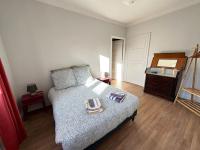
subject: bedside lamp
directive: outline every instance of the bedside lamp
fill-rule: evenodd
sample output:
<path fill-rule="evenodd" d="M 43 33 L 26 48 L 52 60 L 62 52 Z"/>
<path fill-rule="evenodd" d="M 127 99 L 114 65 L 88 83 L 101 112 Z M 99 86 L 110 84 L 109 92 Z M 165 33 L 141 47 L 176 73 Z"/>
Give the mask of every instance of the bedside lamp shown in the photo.
<path fill-rule="evenodd" d="M 27 87 L 27 92 L 28 92 L 32 95 L 37 91 L 37 87 L 36 84 L 28 84 Z"/>
<path fill-rule="evenodd" d="M 104 75 L 106 78 L 109 77 L 109 72 L 104 72 Z"/>
<path fill-rule="evenodd" d="M 109 73 L 107 72 L 101 72 L 101 76 L 102 78 L 106 78 L 109 77 Z"/>

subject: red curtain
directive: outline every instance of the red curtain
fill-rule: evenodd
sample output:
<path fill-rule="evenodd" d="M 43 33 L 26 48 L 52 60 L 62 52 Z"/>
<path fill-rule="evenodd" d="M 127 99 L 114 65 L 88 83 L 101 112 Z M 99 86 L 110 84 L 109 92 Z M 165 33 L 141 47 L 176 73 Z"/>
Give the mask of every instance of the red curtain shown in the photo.
<path fill-rule="evenodd" d="M 26 133 L 20 116 L 16 103 L 15 99 L 13 95 L 7 78 L 1 60 L 0 61 L 0 135 L 5 146 L 6 150 L 18 150 L 19 148 L 20 143 L 25 139 L 26 135 Z"/>

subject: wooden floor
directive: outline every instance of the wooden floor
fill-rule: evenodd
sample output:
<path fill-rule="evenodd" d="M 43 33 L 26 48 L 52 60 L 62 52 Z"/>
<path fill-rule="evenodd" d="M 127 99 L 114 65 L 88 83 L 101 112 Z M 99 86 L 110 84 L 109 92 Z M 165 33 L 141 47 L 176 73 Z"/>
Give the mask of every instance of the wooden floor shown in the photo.
<path fill-rule="evenodd" d="M 139 97 L 140 101 L 140 105 L 137 116 L 134 122 L 129 121 L 110 135 L 105 138 L 101 143 L 97 145 L 96 149 L 99 150 L 200 150 L 200 118 L 178 104 L 174 104 L 171 102 L 158 97 L 143 93 L 143 88 L 129 83 L 117 83 L 116 81 L 112 81 L 113 86 L 123 89 Z M 22 143 L 21 148 L 23 150 L 56 150 L 62 149 L 60 145 L 55 145 L 54 125 L 51 108 L 43 112 L 42 110 L 30 114 L 25 122 L 25 126 L 27 130 L 28 134 L 28 138 Z"/>

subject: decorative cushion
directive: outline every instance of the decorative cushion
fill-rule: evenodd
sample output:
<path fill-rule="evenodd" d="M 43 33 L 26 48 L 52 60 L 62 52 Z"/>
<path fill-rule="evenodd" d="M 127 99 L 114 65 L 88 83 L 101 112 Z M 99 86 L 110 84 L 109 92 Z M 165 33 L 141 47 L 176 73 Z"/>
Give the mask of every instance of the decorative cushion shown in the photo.
<path fill-rule="evenodd" d="M 74 75 L 73 70 L 70 68 L 65 68 L 63 69 L 62 69 L 51 71 L 51 77 L 53 81 L 55 88 L 55 89 L 59 90 L 67 88 L 72 86 L 76 86 L 76 79 Z"/>
<path fill-rule="evenodd" d="M 77 83 L 78 85 L 82 85 L 87 83 L 93 81 L 94 79 L 92 76 L 88 65 L 84 65 L 86 66 L 74 66 L 72 67 L 75 77 L 77 81 Z"/>

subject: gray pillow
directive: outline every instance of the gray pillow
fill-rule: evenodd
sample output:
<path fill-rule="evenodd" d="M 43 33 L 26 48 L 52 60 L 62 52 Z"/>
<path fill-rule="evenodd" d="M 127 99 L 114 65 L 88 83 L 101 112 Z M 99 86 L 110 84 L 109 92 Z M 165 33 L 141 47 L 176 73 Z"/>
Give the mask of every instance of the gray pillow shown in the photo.
<path fill-rule="evenodd" d="M 51 72 L 51 77 L 53 81 L 55 88 L 55 89 L 59 90 L 67 88 L 72 86 L 76 86 L 76 79 L 74 75 L 73 70 L 70 68 L 65 68 L 63 69 L 55 70 Z"/>
<path fill-rule="evenodd" d="M 77 84 L 80 85 L 86 84 L 87 82 L 91 82 L 91 81 L 95 79 L 92 77 L 92 76 L 88 65 L 84 65 L 86 66 L 74 66 L 72 67 L 74 74 L 76 78 Z"/>

